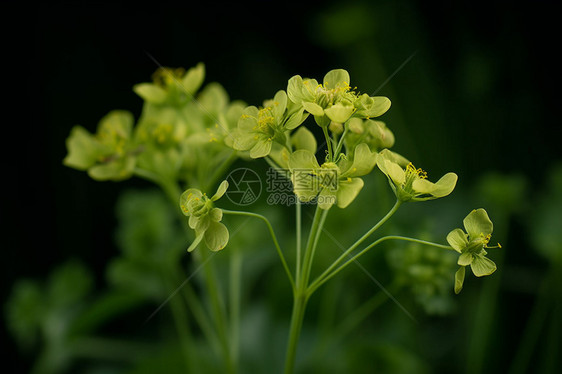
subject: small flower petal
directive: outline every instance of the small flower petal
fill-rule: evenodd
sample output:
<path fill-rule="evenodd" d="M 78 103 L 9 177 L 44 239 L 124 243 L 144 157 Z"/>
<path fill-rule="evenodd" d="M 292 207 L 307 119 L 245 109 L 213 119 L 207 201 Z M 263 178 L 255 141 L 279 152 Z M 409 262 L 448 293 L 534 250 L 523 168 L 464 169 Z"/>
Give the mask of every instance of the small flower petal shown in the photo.
<path fill-rule="evenodd" d="M 478 277 L 485 276 L 492 274 L 497 268 L 495 263 L 491 260 L 484 256 L 480 254 L 474 255 L 472 263 L 470 265 L 474 275 Z"/>
<path fill-rule="evenodd" d="M 455 294 L 459 294 L 462 289 L 465 277 L 465 273 L 466 271 L 464 266 L 461 266 L 455 274 L 455 283 L 454 290 Z"/>
<path fill-rule="evenodd" d="M 493 224 L 489 217 L 487 213 L 484 209 L 480 208 L 473 211 L 467 215 L 463 221 L 464 226 L 471 240 L 475 239 L 481 235 L 487 236 L 493 232 Z"/>
<path fill-rule="evenodd" d="M 463 249 L 465 249 L 468 244 L 468 241 L 466 233 L 465 233 L 460 229 L 459 228 L 452 230 L 447 236 L 447 241 L 451 247 L 457 251 L 457 252 L 461 253 Z"/>

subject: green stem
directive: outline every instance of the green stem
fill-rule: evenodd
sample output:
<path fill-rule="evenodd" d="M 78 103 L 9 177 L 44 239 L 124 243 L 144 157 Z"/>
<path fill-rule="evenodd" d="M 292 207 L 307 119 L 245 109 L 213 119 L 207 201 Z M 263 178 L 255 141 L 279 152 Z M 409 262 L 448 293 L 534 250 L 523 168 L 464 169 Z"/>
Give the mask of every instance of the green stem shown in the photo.
<path fill-rule="evenodd" d="M 209 179 L 205 185 L 204 191 L 207 191 L 214 186 L 226 171 L 232 164 L 236 160 L 238 156 L 236 150 L 230 154 L 228 158 L 224 160 L 221 164 L 215 171 Z"/>
<path fill-rule="evenodd" d="M 325 138 L 327 146 L 328 152 L 328 161 L 333 161 L 333 157 L 334 155 L 332 149 L 332 141 L 329 135 L 328 131 L 327 126 L 322 126 L 322 128 Z"/>
<path fill-rule="evenodd" d="M 384 241 L 389 240 L 399 240 L 412 242 L 436 247 L 441 249 L 454 250 L 453 248 L 449 246 L 418 239 L 400 236 L 386 236 L 379 239 L 372 243 L 355 255 L 347 260 L 344 264 L 334 269 L 332 266 L 328 269 L 330 272 L 326 271 L 313 282 L 310 287 L 308 291 L 309 295 L 316 291 L 317 289 L 330 279 L 332 278 L 349 265 L 371 249 L 379 244 Z"/>
<path fill-rule="evenodd" d="M 294 370 L 297 348 L 306 308 L 307 300 L 306 295 L 295 295 L 290 326 L 285 368 L 284 374 L 292 374 Z"/>
<path fill-rule="evenodd" d="M 209 294 L 212 313 L 215 323 L 225 361 L 225 368 L 227 373 L 236 373 L 229 346 L 229 338 L 226 317 L 224 302 L 220 296 L 220 292 L 214 267 L 212 262 L 207 262 L 203 269 L 208 295 Z M 209 256 L 206 250 L 196 252 L 205 256 Z"/>
<path fill-rule="evenodd" d="M 339 257 L 312 283 L 309 289 L 309 295 L 317 289 L 317 284 L 321 282 L 323 283 L 323 279 L 334 269 L 342 262 L 363 242 L 371 235 L 394 214 L 401 205 L 401 201 L 397 200 L 396 202 L 389 212 L 376 224 L 367 232 L 360 238 Z"/>
<path fill-rule="evenodd" d="M 242 265 L 242 255 L 239 250 L 236 249 L 232 251 L 230 259 L 230 282 L 229 286 L 230 316 L 231 338 L 231 352 L 235 367 L 238 367 L 239 357 L 240 324 L 241 297 Z"/>
<path fill-rule="evenodd" d="M 342 148 L 344 139 L 347 134 L 349 127 L 350 126 L 344 126 L 344 131 L 342 134 L 341 138 L 340 138 L 335 151 L 334 152 L 334 156 L 335 160 L 337 160 Z"/>
<path fill-rule="evenodd" d="M 294 289 L 294 298 L 288 342 L 285 366 L 285 374 L 293 373 L 295 364 L 298 343 L 303 322 L 308 298 L 306 291 L 309 277 L 312 266 L 315 251 L 328 211 L 320 209 L 317 205 L 309 234 L 300 276 L 298 276 L 299 281 Z"/>
<path fill-rule="evenodd" d="M 292 275 L 279 244 L 276 236 L 272 226 L 268 219 L 262 215 L 250 212 L 238 211 L 234 211 L 222 209 L 223 214 L 237 215 L 241 216 L 245 216 L 257 218 L 263 221 L 267 226 L 281 261 L 292 287 L 295 291 L 295 283 Z"/>
<path fill-rule="evenodd" d="M 312 268 L 313 260 L 317 246 L 318 241 L 324 225 L 325 220 L 329 211 L 328 209 L 324 210 L 317 207 L 313 223 L 313 225 L 308 241 L 303 265 L 302 290 L 306 290 L 309 280 Z M 316 219 L 319 215 L 319 220 Z"/>
<path fill-rule="evenodd" d="M 299 283 L 300 279 L 301 265 L 301 255 L 302 257 L 301 251 L 302 243 L 301 245 L 302 233 L 302 207 L 300 202 L 297 198 L 296 207 L 296 269 L 295 273 L 296 283 Z"/>

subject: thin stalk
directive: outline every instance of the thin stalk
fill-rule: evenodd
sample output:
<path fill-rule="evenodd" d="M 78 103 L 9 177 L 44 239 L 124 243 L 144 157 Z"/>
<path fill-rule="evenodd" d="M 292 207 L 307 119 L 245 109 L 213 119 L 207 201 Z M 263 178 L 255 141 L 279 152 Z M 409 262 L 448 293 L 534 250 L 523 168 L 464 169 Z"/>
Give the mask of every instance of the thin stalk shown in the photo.
<path fill-rule="evenodd" d="M 441 249 L 454 250 L 453 248 L 449 246 L 418 239 L 400 236 L 386 236 L 379 239 L 372 243 L 355 255 L 347 260 L 345 263 L 334 269 L 332 266 L 329 268 L 330 272 L 326 271 L 314 281 L 311 285 L 308 290 L 308 294 L 310 295 L 314 292 L 327 281 L 332 278 L 349 265 L 371 249 L 379 244 L 384 241 L 389 240 L 399 240 L 412 242 L 436 247 Z"/>
<path fill-rule="evenodd" d="M 294 290 L 294 298 L 293 305 L 285 365 L 285 374 L 293 374 L 295 363 L 298 343 L 303 322 L 308 298 L 306 291 L 310 272 L 312 266 L 314 254 L 328 210 L 322 210 L 317 205 L 309 234 L 305 251 L 303 263 L 301 270 L 301 274 Z"/>
<path fill-rule="evenodd" d="M 228 158 L 224 160 L 221 164 L 214 172 L 209 179 L 205 185 L 205 190 L 208 190 L 207 191 L 214 186 L 226 171 L 238 157 L 237 152 L 236 153 L 235 151 L 230 154 Z"/>
<path fill-rule="evenodd" d="M 341 255 L 311 284 L 310 289 L 311 289 L 310 294 L 318 287 L 316 287 L 317 283 L 321 282 L 323 278 L 327 276 L 331 272 L 342 262 L 363 242 L 371 235 L 394 214 L 401 205 L 401 201 L 397 200 L 396 202 L 389 212 L 376 224 L 360 238 Z"/>
<path fill-rule="evenodd" d="M 347 134 L 348 130 L 349 130 L 349 126 L 344 126 L 344 131 L 342 134 L 341 138 L 340 138 L 338 143 L 334 152 L 334 157 L 336 161 L 342 148 L 344 139 Z"/>
<path fill-rule="evenodd" d="M 220 296 L 220 292 L 214 267 L 211 261 L 204 266 L 203 270 L 208 294 L 210 298 L 211 309 L 224 356 L 225 364 L 226 373 L 236 373 L 229 346 L 229 337 L 224 302 Z M 199 253 L 203 253 L 205 257 L 208 256 L 207 251 L 199 251 Z"/>
<path fill-rule="evenodd" d="M 332 157 L 334 156 L 332 148 L 332 140 L 329 135 L 328 130 L 326 126 L 322 126 L 322 128 L 325 138 L 327 146 L 328 152 L 328 161 L 333 161 L 334 158 Z"/>
<path fill-rule="evenodd" d="M 305 313 L 307 302 L 307 297 L 304 295 L 295 295 L 290 326 L 287 353 L 284 374 L 292 374 L 294 370 L 297 348 Z"/>
<path fill-rule="evenodd" d="M 257 218 L 263 221 L 267 226 L 279 256 L 288 278 L 291 284 L 293 290 L 295 290 L 295 283 L 292 275 L 282 251 L 272 226 L 268 219 L 266 217 L 256 213 L 240 211 L 234 211 L 222 209 L 223 214 L 237 215 Z"/>
<path fill-rule="evenodd" d="M 302 243 L 301 245 L 302 235 L 302 208 L 301 204 L 299 200 L 297 200 L 296 205 L 296 268 L 295 275 L 296 283 L 299 283 L 301 270 L 301 255 L 302 257 L 301 251 Z"/>
<path fill-rule="evenodd" d="M 242 275 L 242 255 L 239 250 L 234 250 L 231 255 L 229 265 L 230 269 L 229 295 L 230 309 L 231 347 L 231 353 L 235 367 L 237 368 L 239 360 L 240 332 L 241 291 Z"/>

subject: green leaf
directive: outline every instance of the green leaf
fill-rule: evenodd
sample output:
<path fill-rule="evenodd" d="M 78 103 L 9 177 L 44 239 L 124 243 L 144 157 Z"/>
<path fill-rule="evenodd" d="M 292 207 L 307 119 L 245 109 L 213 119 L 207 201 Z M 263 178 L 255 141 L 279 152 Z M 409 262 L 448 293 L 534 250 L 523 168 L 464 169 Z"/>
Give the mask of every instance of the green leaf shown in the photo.
<path fill-rule="evenodd" d="M 480 277 L 489 275 L 493 273 L 497 268 L 494 262 L 481 254 L 475 254 L 473 260 L 470 265 L 473 272 L 475 276 Z"/>
<path fill-rule="evenodd" d="M 311 102 L 303 102 L 302 104 L 304 109 L 308 112 L 315 116 L 323 116 L 324 114 L 324 110 L 322 107 L 315 103 Z"/>
<path fill-rule="evenodd" d="M 208 248 L 212 251 L 218 251 L 224 248 L 228 242 L 229 238 L 229 234 L 228 230 L 225 225 L 219 222 L 212 221 L 205 233 L 205 242 Z"/>
<path fill-rule="evenodd" d="M 461 251 L 467 247 L 468 243 L 468 241 L 467 236 L 465 232 L 459 228 L 452 230 L 447 236 L 447 241 L 451 247 L 457 251 L 457 252 L 461 253 Z"/>
<path fill-rule="evenodd" d="M 350 83 L 350 78 L 349 74 L 346 70 L 340 69 L 335 69 L 330 71 L 325 75 L 323 80 L 323 84 L 326 89 L 332 89 L 345 87 L 349 87 Z"/>
<path fill-rule="evenodd" d="M 467 215 L 463 221 L 464 226 L 470 238 L 474 239 L 482 235 L 486 236 L 492 233 L 493 229 L 493 224 L 489 218 L 487 213 L 484 209 L 480 208 L 473 211 Z"/>
<path fill-rule="evenodd" d="M 167 92 L 162 88 L 154 84 L 150 83 L 142 83 L 134 85 L 133 89 L 134 92 L 147 102 L 154 104 L 162 104 L 167 98 Z"/>
<path fill-rule="evenodd" d="M 338 189 L 337 194 L 337 206 L 342 209 L 347 207 L 357 196 L 365 184 L 361 178 L 350 178 L 347 180 L 343 180 L 339 181 Z"/>
<path fill-rule="evenodd" d="M 349 119 L 353 113 L 355 109 L 352 105 L 347 105 L 343 103 L 339 102 L 324 110 L 325 114 L 333 121 L 339 123 L 343 123 Z"/>
<path fill-rule="evenodd" d="M 465 277 L 465 267 L 461 266 L 455 274 L 455 283 L 454 290 L 455 294 L 459 294 L 462 290 Z"/>
<path fill-rule="evenodd" d="M 190 95 L 194 95 L 201 86 L 204 80 L 205 74 L 205 67 L 203 63 L 199 63 L 194 67 L 190 68 L 183 77 L 181 82 L 184 90 Z"/>
<path fill-rule="evenodd" d="M 313 133 L 305 127 L 300 127 L 295 133 L 291 135 L 291 142 L 294 148 L 298 150 L 306 150 L 314 154 L 316 153 L 317 149 L 317 142 L 315 137 Z"/>

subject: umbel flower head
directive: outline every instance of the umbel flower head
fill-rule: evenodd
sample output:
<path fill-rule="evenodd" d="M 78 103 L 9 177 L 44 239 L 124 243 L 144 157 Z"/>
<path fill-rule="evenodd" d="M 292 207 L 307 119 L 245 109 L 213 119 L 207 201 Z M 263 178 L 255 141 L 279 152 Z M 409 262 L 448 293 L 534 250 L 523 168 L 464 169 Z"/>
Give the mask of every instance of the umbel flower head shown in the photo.
<path fill-rule="evenodd" d="M 416 169 L 412 163 L 408 162 L 405 167 L 401 166 L 408 160 L 386 149 L 379 153 L 378 167 L 388 178 L 390 185 L 398 199 L 403 202 L 412 201 L 423 201 L 435 199 L 449 195 L 454 190 L 458 178 L 456 174 L 451 172 L 447 173 L 436 182 L 430 182 L 427 178 L 427 173 L 419 168 Z"/>
<path fill-rule="evenodd" d="M 236 130 L 233 134 L 233 148 L 242 151 L 250 151 L 250 157 L 255 158 L 259 158 L 267 156 L 271 151 L 274 141 L 284 145 L 287 139 L 285 133 L 296 128 L 305 120 L 307 116 L 302 108 L 298 109 L 294 105 L 288 106 L 287 95 L 282 89 L 276 93 L 274 98 L 265 102 L 263 107 L 259 109 L 253 105 L 245 108 L 238 122 L 238 126 Z"/>
<path fill-rule="evenodd" d="M 463 222 L 466 234 L 462 229 L 458 228 L 451 231 L 447 236 L 447 240 L 453 249 L 460 253 L 457 264 L 461 266 L 455 275 L 455 293 L 459 294 L 463 285 L 465 274 L 465 267 L 470 265 L 471 269 L 475 276 L 480 277 L 490 275 L 496 270 L 496 266 L 494 262 L 486 257 L 486 248 L 502 248 L 499 244 L 492 247 L 488 246 L 493 229 L 493 225 L 487 213 L 484 209 L 480 208 L 473 211 L 466 216 Z"/>
<path fill-rule="evenodd" d="M 216 193 L 210 198 L 199 190 L 194 188 L 186 190 L 180 197 L 180 207 L 184 215 L 189 216 L 189 227 L 195 230 L 196 235 L 195 239 L 188 249 L 188 252 L 193 251 L 204 238 L 207 246 L 211 251 L 218 251 L 224 248 L 228 242 L 229 238 L 229 234 L 228 230 L 224 224 L 220 222 L 222 219 L 223 213 L 221 209 L 214 207 L 213 203 L 222 197 L 228 188 L 228 181 L 223 181 L 218 188 Z"/>
<path fill-rule="evenodd" d="M 325 75 L 322 83 L 320 84 L 314 79 L 304 79 L 298 75 L 292 77 L 288 82 L 287 93 L 290 101 L 303 106 L 305 110 L 314 116 L 317 123 L 322 126 L 328 126 L 331 121 L 338 123 L 345 123 L 350 117 L 367 118 L 378 117 L 385 113 L 390 107 L 390 100 L 385 97 L 371 97 L 367 94 L 360 94 L 350 87 L 350 77 L 348 71 L 341 69 L 333 69 Z"/>
<path fill-rule="evenodd" d="M 351 159 L 341 158 L 339 162 L 325 162 L 320 166 L 313 152 L 304 149 L 298 150 L 292 153 L 289 158 L 288 164 L 294 191 L 301 202 L 308 202 L 317 199 L 318 206 L 322 209 L 328 209 L 334 204 L 341 208 L 347 207 L 356 197 L 365 184 L 360 177 L 369 173 L 375 165 L 377 160 L 377 154 L 370 151 L 369 147 L 364 143 L 357 146 Z"/>

